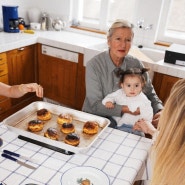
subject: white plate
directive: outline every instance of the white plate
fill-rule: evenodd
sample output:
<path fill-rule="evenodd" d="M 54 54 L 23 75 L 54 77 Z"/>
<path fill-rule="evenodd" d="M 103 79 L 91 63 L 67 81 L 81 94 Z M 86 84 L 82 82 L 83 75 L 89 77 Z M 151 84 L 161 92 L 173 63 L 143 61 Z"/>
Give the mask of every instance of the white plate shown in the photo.
<path fill-rule="evenodd" d="M 110 182 L 108 176 L 102 171 L 96 168 L 88 166 L 80 167 L 75 167 L 68 170 L 64 173 L 61 179 L 61 184 L 64 185 L 81 185 L 78 181 L 82 178 L 83 180 L 88 179 L 90 180 L 91 184 L 92 185 L 110 185 Z"/>

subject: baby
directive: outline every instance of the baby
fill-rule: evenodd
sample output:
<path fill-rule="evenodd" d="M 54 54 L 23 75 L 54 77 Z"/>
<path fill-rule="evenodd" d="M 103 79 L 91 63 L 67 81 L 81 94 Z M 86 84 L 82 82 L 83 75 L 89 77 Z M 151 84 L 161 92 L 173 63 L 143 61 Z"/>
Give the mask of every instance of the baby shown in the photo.
<path fill-rule="evenodd" d="M 151 104 L 151 103 L 146 96 L 142 91 L 145 84 L 145 82 L 144 73 L 150 69 L 145 68 L 141 69 L 137 68 L 131 68 L 125 71 L 124 71 L 120 69 L 117 73 L 117 74 L 120 78 L 120 83 L 121 89 L 118 90 L 112 93 L 107 95 L 103 100 L 102 102 L 106 107 L 110 109 L 114 108 L 114 104 L 124 105 L 128 107 L 130 111 L 130 113 L 125 113 L 120 117 L 113 117 L 117 122 L 117 129 L 131 133 L 142 136 L 144 136 L 144 133 L 133 129 L 134 124 L 140 119 L 143 119 L 147 121 L 152 122 L 153 114 L 153 110 Z M 131 114 L 136 111 L 138 108 L 140 112 L 139 116 L 137 115 Z"/>

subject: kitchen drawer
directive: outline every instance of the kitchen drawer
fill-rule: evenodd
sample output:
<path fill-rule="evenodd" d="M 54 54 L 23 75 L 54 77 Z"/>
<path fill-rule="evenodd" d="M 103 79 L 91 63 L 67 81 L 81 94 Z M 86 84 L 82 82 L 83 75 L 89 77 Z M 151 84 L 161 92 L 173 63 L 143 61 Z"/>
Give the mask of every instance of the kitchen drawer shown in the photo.
<path fill-rule="evenodd" d="M 0 77 L 0 82 L 2 82 L 6 84 L 8 84 L 8 74 L 6 74 L 1 76 Z"/>
<path fill-rule="evenodd" d="M 6 53 L 0 53 L 0 64 L 7 62 L 7 60 Z"/>
<path fill-rule="evenodd" d="M 0 76 L 4 75 L 8 73 L 8 68 L 7 63 L 0 63 Z"/>
<path fill-rule="evenodd" d="M 11 99 L 7 98 L 2 101 L 0 101 L 0 114 L 1 114 L 8 110 L 9 108 L 10 110 L 11 104 L 10 100 Z"/>
<path fill-rule="evenodd" d="M 31 50 L 34 50 L 35 45 L 29 45 L 31 46 L 26 46 L 11 50 L 6 52 L 8 56 L 11 54 L 16 55 L 23 54 L 21 53 L 27 52 Z"/>
<path fill-rule="evenodd" d="M 8 75 L 6 74 L 7 75 L 0 76 L 0 82 L 2 82 L 6 84 L 8 84 Z M 0 101 L 1 101 L 7 97 L 5 97 L 0 95 Z"/>

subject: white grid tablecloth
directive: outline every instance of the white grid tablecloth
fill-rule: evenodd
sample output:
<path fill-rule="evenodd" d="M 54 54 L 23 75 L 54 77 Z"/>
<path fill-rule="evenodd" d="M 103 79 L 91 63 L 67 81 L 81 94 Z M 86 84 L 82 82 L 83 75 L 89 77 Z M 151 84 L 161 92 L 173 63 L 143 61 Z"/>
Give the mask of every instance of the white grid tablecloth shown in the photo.
<path fill-rule="evenodd" d="M 78 166 L 90 166 L 95 167 L 101 170 L 108 175 L 111 185 L 132 185 L 135 179 L 142 179 L 140 178 L 148 179 L 146 171 L 146 164 L 148 156 L 148 152 L 151 146 L 151 140 L 143 137 L 138 136 L 114 129 L 108 127 L 105 131 L 100 137 L 86 153 L 82 153 L 71 155 L 66 155 L 40 146 L 18 139 L 16 134 L 10 131 L 1 123 L 0 126 L 0 136 L 3 140 L 3 145 L 1 148 L 1 150 L 5 149 L 13 151 L 18 153 L 23 154 L 31 158 L 38 159 L 38 162 L 33 164 L 37 168 L 34 170 L 21 166 L 15 162 L 4 158 L 0 156 L 0 181 L 5 183 L 8 185 L 24 185 L 28 183 L 34 183 L 40 185 L 61 185 L 61 178 L 65 171 L 73 167 Z"/>

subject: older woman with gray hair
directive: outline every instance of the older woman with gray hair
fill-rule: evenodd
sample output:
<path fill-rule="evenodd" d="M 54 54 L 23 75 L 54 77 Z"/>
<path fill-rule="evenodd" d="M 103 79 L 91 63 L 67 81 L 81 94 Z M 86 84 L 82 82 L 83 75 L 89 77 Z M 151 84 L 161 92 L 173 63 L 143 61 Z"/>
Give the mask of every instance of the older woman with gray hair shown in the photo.
<path fill-rule="evenodd" d="M 113 109 L 107 109 L 102 103 L 103 98 L 107 95 L 119 89 L 119 78 L 115 73 L 118 69 L 126 70 L 130 68 L 137 68 L 141 69 L 145 67 L 144 66 L 141 61 L 128 54 L 129 51 L 132 45 L 133 37 L 134 37 L 133 26 L 130 22 L 123 20 L 116 20 L 112 25 L 108 31 L 107 42 L 109 49 L 95 56 L 87 63 L 86 70 L 86 95 L 84 103 L 82 110 L 86 112 L 105 117 L 109 118 L 111 121 L 110 127 L 116 128 L 116 121 L 111 117 L 115 116 L 120 117 L 125 113 L 129 113 L 135 115 L 140 115 L 139 107 L 135 112 L 131 112 L 127 106 L 123 105 L 115 105 Z M 162 102 L 158 97 L 151 83 L 148 73 L 147 72 L 145 76 L 146 80 L 146 84 L 144 88 L 144 91 L 146 95 L 151 102 L 154 111 L 153 124 L 157 124 L 160 113 L 163 108 Z"/>

